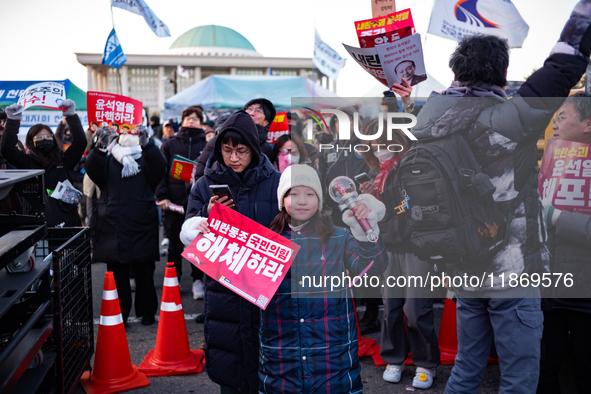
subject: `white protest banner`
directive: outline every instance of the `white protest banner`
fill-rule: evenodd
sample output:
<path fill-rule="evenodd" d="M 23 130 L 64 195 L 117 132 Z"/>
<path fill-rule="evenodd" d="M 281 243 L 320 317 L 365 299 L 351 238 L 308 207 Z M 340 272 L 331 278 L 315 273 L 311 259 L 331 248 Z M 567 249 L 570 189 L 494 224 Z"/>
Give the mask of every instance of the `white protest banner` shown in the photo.
<path fill-rule="evenodd" d="M 315 35 L 314 54 L 313 63 L 320 72 L 331 78 L 336 80 L 340 70 L 345 65 L 345 60 L 333 49 L 328 45 L 322 41 L 317 31 L 315 29 Z"/>
<path fill-rule="evenodd" d="M 376 46 L 375 48 L 382 62 L 382 65 L 388 82 L 388 86 L 392 86 L 395 83 L 400 84 L 403 77 L 413 86 L 427 79 L 421 43 L 420 34 L 415 34 L 391 43 Z"/>
<path fill-rule="evenodd" d="M 23 92 L 21 94 L 17 103 L 24 107 L 23 111 L 31 107 L 42 107 L 52 109 L 57 109 L 62 110 L 59 107 L 62 101 L 66 99 L 66 89 L 64 85 L 56 82 L 42 82 L 30 86 Z"/>
<path fill-rule="evenodd" d="M 357 48 L 342 44 L 354 60 L 367 72 L 374 77 L 380 82 L 386 86 L 389 86 L 376 48 Z"/>
<path fill-rule="evenodd" d="M 464 36 L 478 33 L 495 35 L 508 40 L 509 48 L 520 48 L 528 33 L 529 27 L 523 19 L 514 4 L 509 0 L 436 0 L 431 15 L 428 33 L 449 39 L 458 41 Z"/>
<path fill-rule="evenodd" d="M 158 37 L 170 37 L 169 29 L 154 13 L 146 3 L 144 0 L 112 0 L 111 3 L 113 7 L 117 7 L 142 16 L 148 25 Z"/>

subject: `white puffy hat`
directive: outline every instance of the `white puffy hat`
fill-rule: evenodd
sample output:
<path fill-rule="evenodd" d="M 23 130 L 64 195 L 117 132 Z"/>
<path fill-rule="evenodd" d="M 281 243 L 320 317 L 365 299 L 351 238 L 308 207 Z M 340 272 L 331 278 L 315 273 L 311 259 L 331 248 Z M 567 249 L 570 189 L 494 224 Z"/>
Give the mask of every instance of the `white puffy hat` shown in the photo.
<path fill-rule="evenodd" d="M 318 209 L 322 210 L 323 195 L 321 183 L 318 175 L 315 169 L 307 165 L 301 164 L 295 164 L 286 168 L 284 172 L 282 173 L 277 191 L 278 195 L 278 200 L 279 210 L 282 210 L 283 206 L 283 200 L 287 192 L 293 187 L 302 186 L 309 187 L 315 191 L 319 200 L 319 205 Z"/>

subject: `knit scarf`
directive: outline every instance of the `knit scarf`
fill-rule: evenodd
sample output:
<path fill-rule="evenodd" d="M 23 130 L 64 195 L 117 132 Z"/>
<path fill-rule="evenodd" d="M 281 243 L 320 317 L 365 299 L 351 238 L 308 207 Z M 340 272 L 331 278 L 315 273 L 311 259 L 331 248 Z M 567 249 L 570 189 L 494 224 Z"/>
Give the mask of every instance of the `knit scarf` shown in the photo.
<path fill-rule="evenodd" d="M 397 156 L 385 162 L 380 164 L 380 170 L 373 182 L 378 186 L 370 193 L 380 201 L 382 201 L 381 195 L 384 191 L 385 186 L 386 182 L 385 181 L 389 173 L 397 169 L 399 161 Z"/>
<path fill-rule="evenodd" d="M 142 150 L 141 146 L 125 147 L 118 144 L 114 140 L 109 149 L 113 157 L 123 166 L 122 173 L 123 178 L 132 176 L 137 175 L 140 171 L 139 166 L 136 160 L 142 156 Z"/>

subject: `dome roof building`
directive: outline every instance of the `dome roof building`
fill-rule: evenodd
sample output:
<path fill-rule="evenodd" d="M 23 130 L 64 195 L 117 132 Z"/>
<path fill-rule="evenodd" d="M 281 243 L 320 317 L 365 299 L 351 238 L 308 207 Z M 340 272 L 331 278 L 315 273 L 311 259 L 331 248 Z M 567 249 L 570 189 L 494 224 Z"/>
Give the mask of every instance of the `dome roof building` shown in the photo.
<path fill-rule="evenodd" d="M 312 58 L 293 58 L 265 57 L 258 53 L 250 41 L 238 32 L 230 28 L 217 25 L 205 25 L 190 29 L 178 37 L 164 54 L 156 55 L 125 54 L 127 61 L 118 71 L 102 64 L 102 53 L 76 53 L 78 62 L 86 67 L 88 79 L 87 90 L 107 92 L 128 96 L 141 101 L 149 110 L 150 115 L 160 112 L 164 107 L 165 100 L 209 76 L 218 74 L 235 75 L 260 75 L 316 77 L 316 82 L 326 88 L 335 91 L 336 83 L 332 85 L 328 78 L 318 71 L 314 74 Z M 185 77 L 176 74 L 178 65 L 186 70 Z"/>
<path fill-rule="evenodd" d="M 257 52 L 254 47 L 244 36 L 232 29 L 226 27 L 214 25 L 207 25 L 193 28 L 183 34 L 178 38 L 174 42 L 167 53 L 174 55 L 211 56 L 250 56 L 261 57 L 262 55 Z"/>

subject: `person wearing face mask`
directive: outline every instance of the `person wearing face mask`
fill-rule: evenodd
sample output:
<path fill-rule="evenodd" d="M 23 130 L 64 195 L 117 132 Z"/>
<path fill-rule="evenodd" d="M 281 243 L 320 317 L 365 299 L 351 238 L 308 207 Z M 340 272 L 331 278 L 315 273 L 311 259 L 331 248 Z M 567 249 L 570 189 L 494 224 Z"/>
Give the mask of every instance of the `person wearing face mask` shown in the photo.
<path fill-rule="evenodd" d="M 110 143 L 111 130 L 103 128 L 96 132 L 97 143 L 94 148 L 89 152 L 86 167 L 87 174 L 101 191 L 97 201 L 97 212 L 96 237 L 94 245 L 93 260 L 107 263 L 107 270 L 114 272 L 124 324 L 131 311 L 132 300 L 129 273 L 132 268 L 136 280 L 135 312 L 137 317 L 142 319 L 142 325 L 154 324 L 158 303 L 153 277 L 156 262 L 160 259 L 159 250 L 158 215 L 154 194 L 157 185 L 166 174 L 167 168 L 166 160 L 152 140 L 148 138 L 148 130 L 143 126 L 139 126 L 139 135 L 123 134 Z"/>
<path fill-rule="evenodd" d="M 62 148 L 61 141 L 55 138 L 54 134 L 48 126 L 41 124 L 37 124 L 30 128 L 26 136 L 25 143 L 29 153 L 25 153 L 17 148 L 18 134 L 23 108 L 20 104 L 13 104 L 6 108 L 7 121 L 0 145 L 2 155 L 10 164 L 20 169 L 45 169 L 44 179 L 45 185 L 44 195 L 45 211 L 45 219 L 48 227 L 62 226 L 69 227 L 81 225 L 76 204 L 72 204 L 64 201 L 49 197 L 48 191 L 54 191 L 58 183 L 68 180 L 72 182 L 70 171 L 74 170 L 82 156 L 87 144 L 86 137 L 79 118 L 75 111 L 75 103 L 71 100 L 67 99 L 62 101 L 61 105 L 72 136 L 72 143 L 65 152 Z"/>
<path fill-rule="evenodd" d="M 286 134 L 281 136 L 276 140 L 274 145 L 273 154 L 276 158 L 274 165 L 275 169 L 282 173 L 284 172 L 286 168 L 293 164 L 301 164 L 312 165 L 303 144 L 297 135 L 291 134 Z"/>
<path fill-rule="evenodd" d="M 168 257 L 168 262 L 174 262 L 179 281 L 182 274 L 182 258 L 181 254 L 184 248 L 179 236 L 184 219 L 184 215 L 170 210 L 168 205 L 171 203 L 182 206 L 186 209 L 190 190 L 193 183 L 189 183 L 169 177 L 175 154 L 192 160 L 197 161 L 207 143 L 203 127 L 203 114 L 200 107 L 192 106 L 183 110 L 180 131 L 174 136 L 166 140 L 162 143 L 161 151 L 166 159 L 169 166 L 167 175 L 160 181 L 155 194 L 158 204 L 163 210 L 163 218 L 166 236 L 169 240 Z M 192 288 L 194 299 L 202 299 L 204 295 L 203 281 L 203 273 L 191 264 Z"/>
<path fill-rule="evenodd" d="M 380 355 L 388 365 L 383 373 L 383 380 L 392 383 L 398 383 L 401 378 L 406 358 L 410 350 L 413 362 L 417 367 L 412 385 L 418 388 L 429 388 L 435 376 L 435 368 L 440 364 L 440 354 L 434 325 L 433 298 L 427 298 L 430 293 L 421 293 L 421 289 L 408 286 L 407 290 L 388 287 L 384 288 L 384 315 L 381 327 Z M 390 141 L 385 132 L 371 144 L 371 150 L 363 154 L 373 180 L 363 183 L 360 187 L 361 193 L 369 193 L 386 204 L 386 216 L 379 224 L 389 257 L 389 265 L 384 275 L 397 277 L 401 275 L 426 277 L 428 273 L 435 274 L 428 263 L 420 260 L 413 254 L 400 222 L 405 215 L 398 215 L 395 207 L 401 203 L 391 197 L 399 194 L 394 190 L 395 174 L 403 154 L 410 148 L 410 142 L 402 132 L 395 130 Z M 367 302 L 368 319 L 364 316 L 360 324 L 360 330 L 365 319 L 365 325 L 370 324 L 372 319 L 377 319 L 378 311 L 377 303 Z M 379 121 L 374 118 L 363 132 L 367 135 L 375 135 L 379 127 Z"/>

